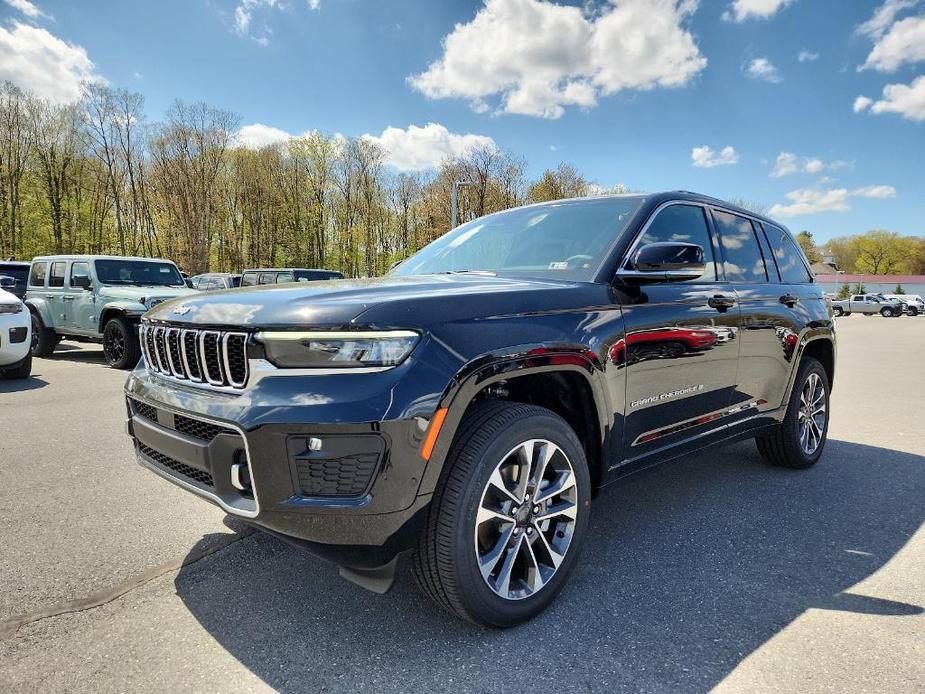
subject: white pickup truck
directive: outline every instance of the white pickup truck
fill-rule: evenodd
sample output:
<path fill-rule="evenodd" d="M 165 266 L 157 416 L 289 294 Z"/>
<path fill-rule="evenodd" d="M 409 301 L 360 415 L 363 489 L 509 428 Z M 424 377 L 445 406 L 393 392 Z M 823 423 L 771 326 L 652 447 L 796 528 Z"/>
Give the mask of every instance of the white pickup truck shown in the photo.
<path fill-rule="evenodd" d="M 879 295 L 861 294 L 859 295 L 852 295 L 849 299 L 832 301 L 832 305 L 835 316 L 847 316 L 853 313 L 861 313 L 867 315 L 879 314 L 885 317 L 903 316 L 903 303 L 896 299 L 889 299 Z"/>

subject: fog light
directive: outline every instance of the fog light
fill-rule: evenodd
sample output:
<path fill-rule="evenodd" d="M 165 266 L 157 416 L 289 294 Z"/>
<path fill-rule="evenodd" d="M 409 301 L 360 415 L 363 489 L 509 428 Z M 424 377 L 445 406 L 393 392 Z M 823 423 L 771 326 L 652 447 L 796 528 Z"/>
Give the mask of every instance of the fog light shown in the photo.
<path fill-rule="evenodd" d="M 231 482 L 234 487 L 243 492 L 250 491 L 251 487 L 251 481 L 248 467 L 246 463 L 236 463 L 231 466 Z"/>

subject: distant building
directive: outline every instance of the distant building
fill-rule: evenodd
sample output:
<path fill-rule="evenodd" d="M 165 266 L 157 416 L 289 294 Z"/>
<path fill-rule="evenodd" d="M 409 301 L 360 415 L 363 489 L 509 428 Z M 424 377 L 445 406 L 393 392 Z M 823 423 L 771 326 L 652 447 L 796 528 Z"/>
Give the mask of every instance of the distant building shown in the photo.
<path fill-rule="evenodd" d="M 825 292 L 837 293 L 846 282 L 853 291 L 856 285 L 860 282 L 868 293 L 882 293 L 891 294 L 899 283 L 906 294 L 916 294 L 925 297 L 925 275 L 873 275 L 838 273 L 833 272 L 823 273 L 815 269 L 823 263 L 816 263 L 813 267 L 816 278 L 816 282 L 823 286 Z"/>

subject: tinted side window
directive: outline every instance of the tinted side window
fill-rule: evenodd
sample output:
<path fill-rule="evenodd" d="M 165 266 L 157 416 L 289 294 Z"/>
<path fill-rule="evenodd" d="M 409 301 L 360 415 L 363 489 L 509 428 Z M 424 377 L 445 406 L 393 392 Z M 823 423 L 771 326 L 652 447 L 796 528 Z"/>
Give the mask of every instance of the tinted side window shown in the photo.
<path fill-rule="evenodd" d="M 245 273 L 242 277 L 241 286 L 253 286 L 257 285 L 257 281 L 258 275 L 255 273 Z"/>
<path fill-rule="evenodd" d="M 47 262 L 38 262 L 33 264 L 31 270 L 29 278 L 29 286 L 40 287 L 44 287 L 47 269 Z"/>
<path fill-rule="evenodd" d="M 727 281 L 748 282 L 767 282 L 767 276 L 764 262 L 751 221 L 749 219 L 714 209 L 713 216 L 725 257 L 724 264 L 725 273 Z"/>
<path fill-rule="evenodd" d="M 806 283 L 811 282 L 812 278 L 803 260 L 802 254 L 795 242 L 788 233 L 779 228 L 765 224 L 765 230 L 770 244 L 783 282 L 794 283 Z"/>
<path fill-rule="evenodd" d="M 259 280 L 259 284 L 263 285 L 275 283 L 276 279 L 275 273 L 261 273 Z"/>
<path fill-rule="evenodd" d="M 292 272 L 282 272 L 277 275 L 276 280 L 277 283 L 288 283 L 294 281 L 294 277 Z"/>
<path fill-rule="evenodd" d="M 679 242 L 696 244 L 702 246 L 706 268 L 704 273 L 696 282 L 709 282 L 716 281 L 716 272 L 713 249 L 702 207 L 690 205 L 670 205 L 659 212 L 640 239 L 639 246 L 657 242 Z"/>
<path fill-rule="evenodd" d="M 74 262 L 71 267 L 70 276 L 70 286 L 74 287 L 74 277 L 90 277 L 89 264 L 86 262 Z"/>

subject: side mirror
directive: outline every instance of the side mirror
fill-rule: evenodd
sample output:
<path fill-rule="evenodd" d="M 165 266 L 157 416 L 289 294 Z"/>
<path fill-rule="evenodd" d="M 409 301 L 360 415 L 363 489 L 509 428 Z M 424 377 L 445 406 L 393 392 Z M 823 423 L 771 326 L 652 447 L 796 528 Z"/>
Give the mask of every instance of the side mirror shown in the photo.
<path fill-rule="evenodd" d="M 78 275 L 71 278 L 71 285 L 75 287 L 79 287 L 85 290 L 92 290 L 92 285 L 91 280 L 89 276 Z"/>
<path fill-rule="evenodd" d="M 191 288 L 195 288 L 192 281 L 189 277 L 187 277 L 183 279 L 186 286 L 186 287 Z"/>
<path fill-rule="evenodd" d="M 635 252 L 624 270 L 618 271 L 617 276 L 624 279 L 633 279 L 644 281 L 678 281 L 696 279 L 703 275 L 706 268 L 703 249 L 700 245 L 677 242 L 657 242 L 644 245 Z"/>

